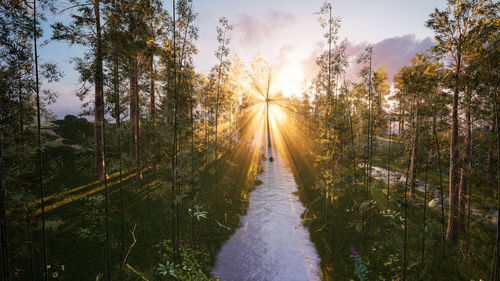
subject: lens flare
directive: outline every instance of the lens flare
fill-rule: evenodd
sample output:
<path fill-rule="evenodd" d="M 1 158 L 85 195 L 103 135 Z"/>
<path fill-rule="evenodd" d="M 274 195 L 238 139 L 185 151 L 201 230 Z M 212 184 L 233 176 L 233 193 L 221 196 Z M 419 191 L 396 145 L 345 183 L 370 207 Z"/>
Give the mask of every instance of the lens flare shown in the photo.
<path fill-rule="evenodd" d="M 233 65 L 232 77 L 233 81 L 237 81 L 243 110 L 241 114 L 242 126 L 239 131 L 244 144 L 252 144 L 246 147 L 246 151 L 237 151 L 240 161 L 252 161 L 252 165 L 257 165 L 261 155 L 271 156 L 272 152 L 278 153 L 294 167 L 297 158 L 307 154 L 311 143 L 308 123 L 304 117 L 297 112 L 298 106 L 294 106 L 299 100 L 284 96 L 283 91 L 285 87 L 279 82 L 288 80 L 283 78 L 286 73 L 274 73 L 270 64 L 261 57 L 257 56 L 247 66 L 240 61 Z M 252 151 L 247 151 L 250 146 Z"/>

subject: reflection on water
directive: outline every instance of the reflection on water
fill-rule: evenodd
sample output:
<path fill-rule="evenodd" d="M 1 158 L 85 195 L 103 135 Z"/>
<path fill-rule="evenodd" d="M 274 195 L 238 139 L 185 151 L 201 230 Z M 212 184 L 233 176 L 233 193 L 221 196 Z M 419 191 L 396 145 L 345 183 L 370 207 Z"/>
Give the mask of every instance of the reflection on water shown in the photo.
<path fill-rule="evenodd" d="M 273 152 L 274 161 L 261 161 L 264 171 L 258 177 L 263 183 L 255 188 L 250 195 L 250 202 L 247 214 L 242 218 L 241 226 L 235 233 L 223 246 L 218 254 L 213 274 L 222 281 L 255 280 L 320 280 L 319 258 L 313 245 L 309 238 L 309 232 L 301 224 L 301 214 L 306 210 L 295 194 L 291 194 L 298 190 L 292 173 L 278 154 Z"/>

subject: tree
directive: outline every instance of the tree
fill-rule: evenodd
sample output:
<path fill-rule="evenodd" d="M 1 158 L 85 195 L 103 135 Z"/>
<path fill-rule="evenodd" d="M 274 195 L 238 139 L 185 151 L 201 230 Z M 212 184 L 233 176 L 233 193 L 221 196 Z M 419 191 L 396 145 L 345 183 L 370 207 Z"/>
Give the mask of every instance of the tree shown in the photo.
<path fill-rule="evenodd" d="M 155 87 L 154 58 L 157 52 L 156 37 L 162 33 L 162 19 L 164 19 L 164 15 L 161 9 L 161 3 L 154 0 L 146 1 L 132 1 L 126 5 L 126 23 L 128 31 L 127 55 L 129 74 L 129 112 L 131 144 L 130 149 L 130 154 L 136 163 L 136 179 L 142 179 L 141 155 L 141 91 L 139 83 L 142 73 L 148 73 L 150 86 L 150 111 L 152 120 L 156 121 Z"/>
<path fill-rule="evenodd" d="M 321 95 L 320 111 L 324 111 L 323 124 L 320 124 L 321 134 L 316 140 L 321 144 L 319 154 L 316 159 L 318 166 L 325 170 L 320 174 L 324 175 L 325 203 L 325 224 L 329 226 L 325 228 L 325 241 L 331 249 L 333 246 L 333 216 L 331 202 L 333 195 L 334 185 L 336 174 L 339 170 L 336 164 L 339 158 L 340 153 L 339 144 L 341 140 L 337 131 L 340 120 L 339 116 L 341 112 L 337 106 L 339 84 L 338 79 L 345 71 L 347 64 L 346 41 L 339 42 L 338 35 L 341 19 L 333 17 L 332 12 L 333 7 L 331 3 L 325 1 L 317 13 L 319 22 L 321 27 L 327 31 L 323 35 L 329 48 L 316 59 L 316 64 L 319 66 L 320 70 L 315 78 L 315 83 L 318 87 L 317 90 Z"/>
<path fill-rule="evenodd" d="M 215 66 L 217 74 L 216 100 L 215 109 L 215 141 L 214 148 L 215 170 L 215 177 L 214 181 L 215 187 L 215 191 L 217 194 L 218 190 L 217 186 L 218 184 L 218 175 L 219 145 L 219 129 L 218 131 L 220 109 L 219 107 L 223 97 L 223 93 L 221 88 L 221 84 L 225 82 L 230 65 L 230 63 L 227 59 L 229 52 L 228 44 L 230 43 L 230 39 L 227 35 L 228 31 L 232 30 L 232 26 L 231 26 L 226 18 L 220 18 L 219 21 L 220 26 L 217 27 L 217 40 L 219 44 L 218 48 L 215 54 L 218 60 L 218 64 Z"/>
<path fill-rule="evenodd" d="M 80 78 L 83 83 L 82 87 L 77 94 L 82 100 L 88 95 L 90 88 L 87 83 L 94 84 L 94 109 L 93 107 L 94 122 L 95 176 L 100 179 L 104 179 L 104 160 L 103 125 L 104 121 L 102 118 L 104 110 L 104 100 L 102 99 L 103 83 L 103 67 L 102 38 L 101 40 L 102 32 L 100 24 L 100 14 L 99 1 L 73 0 L 69 0 L 69 5 L 68 9 L 72 9 L 76 8 L 79 14 L 71 14 L 72 21 L 69 25 L 65 25 L 61 22 L 57 22 L 52 25 L 53 31 L 52 39 L 67 41 L 71 44 L 79 44 L 89 48 L 90 52 L 86 54 L 84 59 L 79 58 L 75 58 L 76 68 L 80 73 Z"/>
<path fill-rule="evenodd" d="M 496 14 L 492 12 L 493 6 L 490 0 L 448 0 L 448 6 L 443 10 L 435 9 L 426 24 L 430 28 L 435 32 L 435 38 L 439 44 L 432 48 L 438 55 L 449 57 L 449 66 L 453 71 L 453 76 L 451 84 L 453 85 L 453 93 L 450 132 L 450 158 L 449 181 L 449 210 L 447 234 L 446 239 L 453 244 L 457 244 L 458 240 L 457 232 L 458 220 L 458 200 L 460 176 L 459 172 L 459 160 L 460 156 L 459 147 L 459 128 L 458 113 L 459 97 L 462 90 L 462 80 L 463 70 L 467 65 L 475 50 L 474 44 L 483 37 L 488 30 L 489 23 Z"/>
<path fill-rule="evenodd" d="M 402 98 L 401 102 L 405 103 L 411 113 L 410 123 L 412 128 L 411 136 L 411 147 L 410 166 L 409 170 L 410 174 L 410 192 L 412 197 L 415 198 L 416 179 L 418 162 L 418 152 L 420 148 L 419 143 L 419 137 L 422 133 L 423 129 L 422 119 L 428 115 L 429 110 L 426 105 L 428 93 L 434 92 L 438 85 L 438 72 L 440 67 L 438 63 L 433 63 L 431 57 L 423 53 L 418 53 L 411 61 L 409 66 L 400 68 L 395 78 L 395 88 L 402 94 Z"/>

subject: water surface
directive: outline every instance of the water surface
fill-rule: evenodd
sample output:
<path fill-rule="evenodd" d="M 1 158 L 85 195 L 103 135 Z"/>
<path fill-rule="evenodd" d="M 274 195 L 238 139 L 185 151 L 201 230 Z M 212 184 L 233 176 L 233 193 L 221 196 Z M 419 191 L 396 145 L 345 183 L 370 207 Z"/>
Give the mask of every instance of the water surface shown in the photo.
<path fill-rule="evenodd" d="M 213 274 L 222 281 L 255 280 L 285 280 L 289 281 L 320 280 L 319 258 L 313 244 L 310 240 L 308 230 L 302 226 L 301 214 L 306 210 L 297 196 L 292 193 L 297 192 L 297 185 L 291 172 L 283 159 L 273 151 L 274 162 L 262 161 L 264 171 L 257 178 L 263 182 L 250 193 L 250 202 L 247 213 L 242 219 L 240 228 L 233 235 L 223 246 L 217 256 Z"/>

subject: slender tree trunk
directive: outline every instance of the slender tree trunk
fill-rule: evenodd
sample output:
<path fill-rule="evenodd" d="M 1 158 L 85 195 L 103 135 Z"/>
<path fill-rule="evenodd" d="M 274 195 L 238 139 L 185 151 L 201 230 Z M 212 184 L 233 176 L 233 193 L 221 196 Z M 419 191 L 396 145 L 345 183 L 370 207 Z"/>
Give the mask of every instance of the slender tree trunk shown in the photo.
<path fill-rule="evenodd" d="M 34 260 L 33 243 L 32 228 L 31 221 L 31 217 L 30 212 L 32 211 L 28 208 L 26 216 L 26 224 L 28 232 L 27 235 L 28 251 L 30 255 L 30 259 L 29 259 L 31 279 L 33 281 L 34 279 Z M 18 98 L 20 109 L 19 119 L 20 123 L 19 133 L 20 135 L 21 155 L 24 155 L 24 110 L 21 87 L 19 82 L 19 87 Z M 22 166 L 24 170 L 24 163 L 21 163 Z M 2 145 L 0 138 L 0 146 Z M 1 163 L 0 165 L 0 171 L 1 169 Z M 0 175 L 0 181 L 2 180 Z M 1 157 L 1 152 L 0 153 L 0 159 Z M 0 149 L 1 150 L 1 146 Z"/>
<path fill-rule="evenodd" d="M 24 110 L 24 106 L 23 102 L 24 102 L 22 98 L 21 83 L 19 83 L 18 101 L 19 103 L 19 132 L 21 148 L 21 153 L 24 154 Z"/>
<path fill-rule="evenodd" d="M 154 56 L 152 55 L 151 55 L 151 61 L 150 88 L 150 107 L 151 123 L 153 134 L 152 139 L 153 137 L 153 144 L 156 144 L 156 112 L 155 81 Z M 158 169 L 157 161 L 156 163 L 154 152 L 152 156 L 152 167 L 153 171 Z"/>
<path fill-rule="evenodd" d="M 404 207 L 404 234 L 403 255 L 403 281 L 406 281 L 407 273 L 407 241 L 408 213 L 407 215 L 408 203 L 407 197 L 408 189 L 408 183 L 410 167 L 411 153 L 413 149 L 414 144 L 412 139 L 410 142 L 410 148 L 408 152 L 407 168 L 406 173 L 406 177 L 405 182 L 403 199 L 404 201 L 403 205 Z"/>
<path fill-rule="evenodd" d="M 194 205 L 195 196 L 194 173 L 194 167 L 195 163 L 194 158 L 194 137 L 195 131 L 194 120 L 194 116 L 193 112 L 194 108 L 194 103 L 193 99 L 191 99 L 190 106 L 190 112 L 191 134 L 191 149 L 190 153 L 191 159 L 191 183 L 190 181 L 191 189 L 191 193 L 192 197 L 191 202 L 191 229 L 192 249 L 194 254 L 196 249 L 195 234 L 195 228 Z"/>
<path fill-rule="evenodd" d="M 417 172 L 418 154 L 418 150 L 419 128 L 419 102 L 417 99 L 416 105 L 416 109 L 414 123 L 414 136 L 412 149 L 411 153 L 410 172 L 410 193 L 412 198 L 415 198 L 416 176 Z"/>
<path fill-rule="evenodd" d="M 33 242 L 32 222 L 31 221 L 31 210 L 28 210 L 26 217 L 26 219 L 28 230 L 28 250 L 30 254 L 30 259 L 29 263 L 30 267 L 30 276 L 32 281 L 36 280 L 35 279 L 34 259 Z"/>
<path fill-rule="evenodd" d="M 215 140 L 214 147 L 215 169 L 215 177 L 214 184 L 216 195 L 218 191 L 218 187 L 219 165 L 219 154 L 218 156 L 219 150 L 218 152 L 219 146 L 219 112 L 220 92 L 220 88 L 222 72 L 222 56 L 221 54 L 219 70 L 217 81 L 217 94 L 215 102 Z"/>
<path fill-rule="evenodd" d="M 401 137 L 404 130 L 404 123 L 403 110 L 401 104 L 398 106 L 400 106 L 399 117 L 399 122 L 398 135 Z"/>
<path fill-rule="evenodd" d="M 494 177 L 494 172 L 493 168 L 494 160 L 494 140 L 493 142 L 494 135 L 493 137 L 494 131 L 494 126 L 493 124 L 491 134 L 487 136 L 488 140 L 488 149 L 487 170 L 487 184 L 488 190 L 493 190 L 494 186 L 493 187 Z"/>
<path fill-rule="evenodd" d="M 113 89 L 115 97 L 115 106 L 114 110 L 116 129 L 118 131 L 119 161 L 119 174 L 120 196 L 120 221 L 121 227 L 120 231 L 121 253 L 121 259 L 125 258 L 124 257 L 124 219 L 123 196 L 122 173 L 122 150 L 121 127 L 121 110 L 120 97 L 119 86 L 118 59 L 116 56 L 113 63 L 113 74 L 114 78 L 113 85 Z"/>
<path fill-rule="evenodd" d="M 104 157 L 102 139 L 103 130 L 102 129 L 102 125 L 103 121 L 102 120 L 103 104 L 101 98 L 97 98 L 97 93 L 95 97 L 96 98 L 95 103 L 95 116 L 94 135 L 95 149 L 96 171 L 96 178 L 103 180 L 104 176 L 104 163 L 103 165 Z"/>
<path fill-rule="evenodd" d="M 113 84 L 114 102 L 115 100 L 114 108 L 115 122 L 117 129 L 120 128 L 120 115 L 121 111 L 119 87 L 119 66 L 118 59 L 116 56 L 113 61 Z"/>
<path fill-rule="evenodd" d="M 137 59 L 134 63 L 135 70 L 134 71 L 136 75 L 136 79 L 135 81 L 136 83 L 134 96 L 135 100 L 136 111 L 135 122 L 134 131 L 135 129 L 134 136 L 135 140 L 136 164 L 136 178 L 140 180 L 142 179 L 141 163 L 140 142 L 140 102 L 139 91 L 137 83 L 138 81 L 137 77 L 138 73 L 138 66 Z"/>
<path fill-rule="evenodd" d="M 37 25 L 36 0 L 33 0 L 33 12 L 34 50 L 35 72 L 36 107 L 37 107 L 37 137 L 38 171 L 38 179 L 40 187 L 41 214 L 42 218 L 42 247 L 43 265 L 42 263 L 43 271 L 43 280 L 48 281 L 48 269 L 46 265 L 48 265 L 48 261 L 46 231 L 45 206 L 45 192 L 43 182 L 43 160 L 41 138 L 41 108 L 40 104 L 39 83 L 38 61 L 37 42 L 38 33 L 37 32 Z"/>
<path fill-rule="evenodd" d="M 172 23 L 173 29 L 173 80 L 174 102 L 173 127 L 173 139 L 172 139 L 174 151 L 172 158 L 172 184 L 171 188 L 172 196 L 172 201 L 171 205 L 172 209 L 172 237 L 173 259 L 174 269 L 177 261 L 177 253 L 176 230 L 175 232 L 176 224 L 176 206 L 176 190 L 177 182 L 176 184 L 177 176 L 177 154 L 178 149 L 177 144 L 177 128 L 178 106 L 177 76 L 177 66 L 176 25 L 176 13 L 175 0 L 172 1 L 173 9 L 173 19 Z"/>
<path fill-rule="evenodd" d="M 466 249 L 469 249 L 470 245 L 470 232 L 471 210 L 471 204 L 473 193 L 472 194 L 472 189 L 473 169 L 472 171 L 473 163 L 473 142 L 472 140 L 469 144 L 470 146 L 468 147 L 470 155 L 470 156 L 468 160 L 470 161 L 466 164 L 469 166 L 469 178 L 470 180 L 468 182 L 469 186 L 468 193 L 469 191 L 468 202 L 467 227 L 466 245 Z M 467 279 L 470 279 L 468 273 L 469 273 L 468 268 L 468 264 L 470 260 L 471 256 L 467 256 L 466 259 L 466 269 Z M 472 139 L 472 132 L 473 128 L 472 119 L 471 121 L 471 141 Z M 470 112 L 470 107 L 469 110 Z"/>
<path fill-rule="evenodd" d="M 387 164 L 387 200 L 386 204 L 389 205 L 390 193 L 390 185 L 391 181 L 390 181 L 391 161 L 391 145 L 392 139 L 391 141 L 392 135 L 392 127 L 391 118 L 389 115 L 389 132 L 388 136 L 389 138 L 388 145 Z"/>
<path fill-rule="evenodd" d="M 136 125 L 135 117 L 136 119 L 136 112 L 137 108 L 135 96 L 137 84 L 137 76 L 136 69 L 137 57 L 130 57 L 129 67 L 130 71 L 129 84 L 130 82 L 129 89 L 129 119 L 131 143 L 130 146 L 130 154 L 135 161 L 137 158 L 135 142 L 136 143 L 135 127 Z"/>
<path fill-rule="evenodd" d="M 461 72 L 461 54 L 459 49 L 457 56 L 457 64 L 455 72 L 455 84 L 453 96 L 451 123 L 450 140 L 450 158 L 449 181 L 449 211 L 447 232 L 446 239 L 453 244 L 457 244 L 458 242 L 457 230 L 458 210 L 458 201 L 459 169 L 459 149 L 458 145 L 459 141 L 458 134 L 458 108 L 460 87 L 459 87 Z"/>
<path fill-rule="evenodd" d="M 368 187 L 369 199 L 371 202 L 372 196 L 372 166 L 373 146 L 374 129 L 373 110 L 373 106 L 374 102 L 372 96 L 373 81 L 372 79 L 373 75 L 372 70 L 372 56 L 373 52 L 370 50 L 369 65 L 369 119 L 368 142 Z M 371 225 L 371 209 L 368 209 L 367 222 L 368 234 L 370 233 Z M 365 246 L 366 248 L 366 243 Z"/>
<path fill-rule="evenodd" d="M 219 159 L 218 150 L 218 126 L 220 99 L 222 72 L 223 55 L 221 53 L 219 60 L 218 77 L 217 88 L 216 99 L 215 120 L 215 142 L 214 146 L 215 150 L 214 152 L 215 160 L 215 173 L 214 188 L 217 195 L 218 189 L 218 157 Z M 225 41 L 226 31 L 224 31 L 223 39 L 222 43 L 223 45 Z"/>
<path fill-rule="evenodd" d="M 103 89 L 103 83 L 102 76 L 98 72 L 96 76 L 95 87 L 95 94 L 94 123 L 94 134 L 96 170 L 96 176 L 98 179 L 102 179 L 105 177 L 104 166 L 104 155 L 103 132 L 103 128 L 104 102 L 102 93 Z M 101 39 L 101 29 L 99 19 L 99 0 L 94 0 L 94 10 L 96 18 L 96 43 L 97 47 L 96 54 L 96 70 L 102 72 L 102 62 Z"/>
<path fill-rule="evenodd" d="M 109 229 L 109 218 L 108 195 L 107 177 L 105 163 L 105 146 L 104 123 L 104 105 L 103 82 L 102 46 L 101 41 L 100 9 L 100 0 L 94 0 L 94 10 L 96 21 L 96 54 L 95 52 L 96 59 L 95 63 L 96 67 L 95 80 L 96 78 L 95 87 L 95 122 L 97 129 L 95 135 L 96 146 L 100 147 L 100 154 L 102 154 L 100 162 L 102 166 L 102 178 L 104 179 L 105 195 L 105 213 L 106 255 L 106 271 L 107 281 L 111 280 L 110 265 Z"/>
<path fill-rule="evenodd" d="M 219 197 L 218 192 L 218 126 L 219 110 L 220 88 L 221 74 L 221 70 L 219 66 L 218 83 L 216 97 L 215 119 L 215 135 L 214 152 L 215 168 L 214 189 L 215 194 L 216 192 L 217 197 Z"/>
<path fill-rule="evenodd" d="M 233 111 L 233 105 L 231 101 L 229 111 L 229 128 L 228 132 L 229 144 L 229 151 L 232 151 L 232 145 L 233 147 L 232 138 L 232 121 L 233 115 L 232 117 Z"/>
<path fill-rule="evenodd" d="M 2 149 L 3 144 L 2 140 L 2 136 L 3 132 L 0 131 L 0 228 L 2 252 L 2 258 L 3 280 L 8 281 L 10 277 L 8 257 L 8 249 L 7 226 L 6 221 L 5 202 L 5 192 L 3 182 L 3 169 L 2 162 L 3 158 Z"/>
<path fill-rule="evenodd" d="M 490 280 L 494 281 L 498 281 L 500 278 L 500 248 L 499 250 L 500 244 L 500 218 L 497 221 L 497 230 L 495 243 L 493 260 L 492 269 L 492 275 Z M 498 106 L 497 93 L 497 89 L 495 86 L 494 93 L 494 113 L 496 134 L 497 156 L 500 162 L 500 119 Z M 500 196 L 500 179 L 497 182 L 497 191 Z M 500 176 L 500 163 L 497 163 L 497 172 Z M 500 214 L 500 200 L 498 203 L 498 211 Z"/>
<path fill-rule="evenodd" d="M 471 105 L 471 95 L 470 91 L 467 91 L 467 105 L 465 114 L 466 120 L 466 139 L 464 155 L 462 159 L 463 163 L 461 171 L 460 179 L 459 198 L 458 226 L 458 233 L 465 233 L 465 208 L 467 192 L 467 187 L 468 181 L 470 174 L 469 159 L 471 156 L 471 145 L 472 141 L 471 120 L 471 113 L 470 109 Z"/>
<path fill-rule="evenodd" d="M 437 153 L 437 157 L 439 177 L 439 186 L 441 206 L 441 231 L 442 237 L 441 241 L 442 247 L 442 254 L 443 260 L 445 257 L 445 226 L 444 203 L 444 197 L 443 184 L 441 164 L 441 159 L 440 146 L 439 139 L 437 133 L 437 121 L 436 112 L 433 100 L 431 97 L 430 91 L 428 94 L 429 104 L 431 105 L 432 121 L 432 134 L 434 138 L 435 142 L 435 148 Z"/>
<path fill-rule="evenodd" d="M 428 169 L 430 157 L 431 152 L 428 152 L 426 157 L 425 168 L 424 189 L 423 214 L 422 235 L 422 241 L 421 256 L 420 273 L 421 276 L 424 271 L 425 265 L 425 247 L 426 241 L 425 243 L 426 233 L 426 221 L 427 199 L 427 193 L 428 173 Z M 427 140 L 427 147 L 429 143 Z"/>
<path fill-rule="evenodd" d="M 138 84 L 138 56 L 134 56 L 132 59 L 130 85 L 131 92 L 130 103 L 130 115 L 131 145 L 132 149 L 131 154 L 134 159 L 136 163 L 136 179 L 142 179 L 142 176 L 140 160 L 140 102 Z"/>
<path fill-rule="evenodd" d="M 205 143 L 205 147 L 204 149 L 205 153 L 208 151 L 209 143 L 208 121 L 209 112 L 208 105 L 208 92 L 207 92 L 204 99 L 204 107 L 205 111 L 204 114 L 204 129 Z M 207 162 L 209 157 L 206 155 L 205 157 Z"/>
<path fill-rule="evenodd" d="M 331 138 L 331 130 L 333 130 L 333 120 L 330 120 L 329 112 L 330 112 L 332 103 L 331 100 L 332 91 L 331 86 L 331 55 L 332 49 L 331 45 L 332 41 L 332 12 L 331 5 L 329 5 L 329 16 L 328 47 L 328 76 L 327 89 L 328 103 L 326 112 L 327 132 L 328 149 L 330 150 L 331 156 L 331 186 L 326 184 L 325 211 L 325 224 L 330 226 L 325 228 L 325 241 L 332 252 L 331 246 L 332 247 L 331 239 L 333 230 L 333 226 L 331 221 L 331 217 L 333 214 L 333 207 L 331 212 L 327 211 L 332 204 L 329 204 L 329 197 L 332 198 L 333 196 L 333 181 L 335 169 L 334 164 L 334 153 Z M 327 236 L 330 235 L 330 238 Z M 334 116 L 334 112 L 332 115 Z"/>
<path fill-rule="evenodd" d="M 352 116 L 351 104 L 349 101 L 348 106 L 348 113 L 350 130 L 351 140 L 352 157 L 353 167 L 354 179 L 355 193 L 357 193 L 357 172 L 356 155 L 355 138 L 354 134 Z M 344 78 L 344 86 L 347 92 L 347 88 L 345 80 L 345 75 Z"/>

